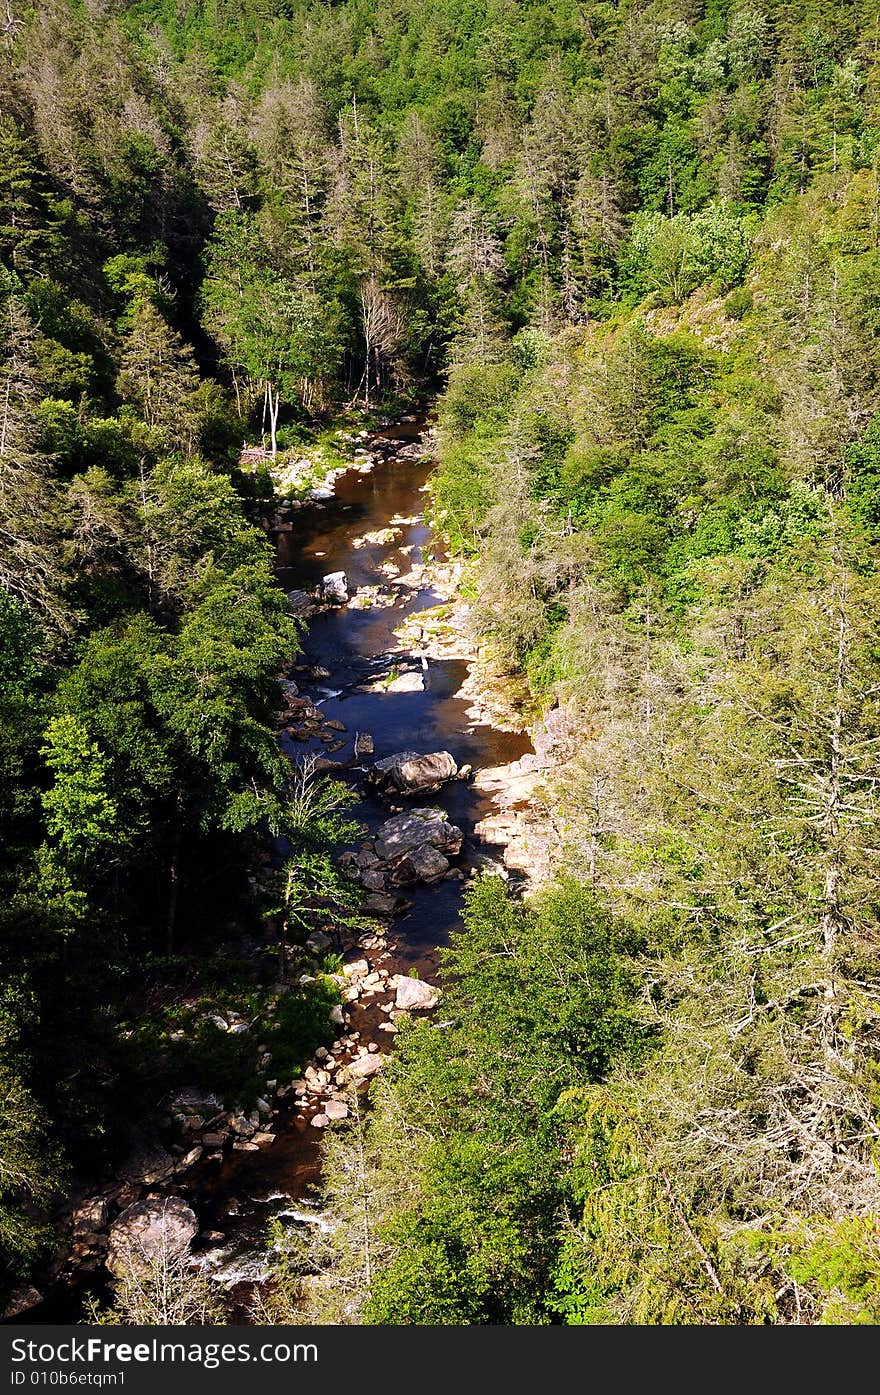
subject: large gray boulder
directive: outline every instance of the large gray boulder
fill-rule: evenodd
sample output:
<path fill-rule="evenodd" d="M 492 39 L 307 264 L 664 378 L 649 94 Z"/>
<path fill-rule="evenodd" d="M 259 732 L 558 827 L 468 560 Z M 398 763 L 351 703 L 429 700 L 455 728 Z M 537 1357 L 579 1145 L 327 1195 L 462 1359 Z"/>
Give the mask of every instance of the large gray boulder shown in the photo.
<path fill-rule="evenodd" d="M 425 843 L 407 854 L 393 869 L 392 880 L 400 885 L 418 882 L 430 883 L 444 876 L 450 866 L 449 860 L 440 850 L 429 843 Z"/>
<path fill-rule="evenodd" d="M 383 758 L 375 762 L 368 772 L 368 779 L 372 782 L 383 787 L 392 782 L 399 767 L 408 761 L 419 759 L 419 753 L 411 751 L 404 751 Z"/>
<path fill-rule="evenodd" d="M 455 779 L 458 773 L 457 763 L 449 751 L 439 751 L 404 761 L 395 772 L 394 778 L 401 792 L 412 793 L 439 788 L 443 783 Z"/>
<path fill-rule="evenodd" d="M 401 975 L 395 975 L 391 981 L 396 987 L 395 1008 L 406 1011 L 428 1009 L 436 1005 L 440 997 L 439 989 L 419 979 Z"/>
<path fill-rule="evenodd" d="M 382 861 L 392 861 L 428 844 L 448 857 L 457 855 L 460 850 L 463 838 L 462 830 L 451 823 L 441 809 L 433 807 L 415 809 L 396 815 L 384 823 L 378 831 L 375 842 L 376 853 Z"/>
<path fill-rule="evenodd" d="M 443 784 L 457 777 L 458 771 L 457 763 L 448 751 L 441 751 L 423 755 L 408 750 L 383 759 L 375 763 L 371 770 L 371 779 L 382 788 L 390 787 L 404 794 L 416 794 L 438 789 Z"/>
<path fill-rule="evenodd" d="M 110 1228 L 107 1264 L 112 1273 L 119 1274 L 129 1271 L 144 1272 L 156 1263 L 177 1258 L 187 1251 L 198 1230 L 198 1222 L 192 1209 L 179 1197 L 169 1196 L 137 1202 L 124 1210 Z"/>

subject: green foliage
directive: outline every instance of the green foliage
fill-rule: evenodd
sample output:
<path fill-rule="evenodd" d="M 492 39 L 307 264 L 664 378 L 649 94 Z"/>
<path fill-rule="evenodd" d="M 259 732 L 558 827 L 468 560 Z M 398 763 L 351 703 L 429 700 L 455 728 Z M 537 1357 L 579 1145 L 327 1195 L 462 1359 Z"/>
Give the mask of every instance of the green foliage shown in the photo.
<path fill-rule="evenodd" d="M 342 1150 L 329 1174 L 350 1223 L 339 1234 L 359 1313 L 383 1321 L 874 1321 L 874 1258 L 837 1160 L 874 1196 L 859 1141 L 876 1131 L 871 966 L 870 798 L 878 487 L 878 128 L 875 13 L 870 5 L 649 5 L 495 0 L 348 0 L 201 6 L 150 0 L 109 8 L 51 0 L 15 15 L 5 39 L 0 153 L 0 991 L 10 1003 L 4 1138 L 15 1176 L 0 1173 L 0 1252 L 10 1278 L 41 1249 L 59 1141 L 76 1157 L 102 1146 L 128 1086 L 133 1113 L 180 1068 L 253 1092 L 251 1049 L 192 1019 L 192 1046 L 174 1054 L 165 1020 L 134 1031 L 128 1063 L 113 1024 L 138 1015 L 133 969 L 178 935 L 195 958 L 231 922 L 272 921 L 285 952 L 316 925 L 358 924 L 354 893 L 332 860 L 351 828 L 333 788 L 292 789 L 272 730 L 278 680 L 297 639 L 256 514 L 272 486 L 237 470 L 246 440 L 291 448 L 345 404 L 407 403 L 443 386 L 433 519 L 468 564 L 465 582 L 484 654 L 525 674 L 533 693 L 572 703 L 577 724 L 552 801 L 559 856 L 581 875 L 526 907 L 481 884 L 446 965 L 451 1026 L 402 1031 L 393 1087 L 420 1132 L 402 1127 L 391 1096 L 351 1138 L 370 1157 L 346 1192 Z M 291 1070 L 326 1027 L 329 986 L 279 1002 L 271 1049 Z M 245 870 L 273 832 L 287 839 L 286 864 L 261 905 L 246 890 Z M 827 1148 L 807 1064 L 832 1047 L 839 1057 L 824 1077 L 843 1143 Z M 779 1169 L 754 1151 L 779 1098 L 790 1114 Z M 831 788 L 833 740 L 849 762 L 834 834 L 815 792 Z M 348 1240 L 366 1189 L 375 1204 L 379 1261 Z M 819 922 L 841 950 L 783 952 L 788 933 L 813 947 Z M 722 1160 L 692 1122 L 707 1108 Z M 842 1011 L 813 1012 L 829 982 Z M 802 1160 L 822 1157 L 793 1203 Z M 841 921 L 828 922 L 829 887 L 840 887 Z M 190 960 L 166 955 L 158 980 Z"/>
<path fill-rule="evenodd" d="M 725 291 L 741 279 L 747 266 L 750 241 L 749 221 L 736 213 L 728 206 L 711 203 L 695 214 L 679 214 L 671 218 L 661 213 L 644 213 L 634 220 L 630 242 L 620 268 L 624 284 L 635 289 L 656 291 L 664 304 L 678 304 L 698 286 L 710 283 L 715 290 Z"/>
<path fill-rule="evenodd" d="M 117 807 L 107 791 L 109 764 L 97 744 L 90 740 L 87 732 L 71 714 L 53 719 L 46 731 L 46 744 L 42 753 L 53 778 L 52 786 L 43 796 L 47 833 L 58 845 L 61 852 L 80 872 L 99 851 L 114 841 L 117 825 Z"/>
<path fill-rule="evenodd" d="M 824 1233 L 809 1235 L 806 1244 L 794 1242 L 787 1267 L 793 1278 L 808 1287 L 816 1286 L 824 1300 L 820 1322 L 830 1325 L 877 1325 L 880 1321 L 880 1254 L 878 1250 L 876 1228 L 870 1218 L 856 1217 L 824 1228 Z"/>
<path fill-rule="evenodd" d="M 340 998 L 334 981 L 322 976 L 306 987 L 289 987 L 280 994 L 253 982 L 253 965 L 229 965 L 226 983 L 213 967 L 193 961 L 188 968 L 198 976 L 200 993 L 187 992 L 181 1001 L 172 1001 L 163 1011 L 150 1013 L 131 1023 L 123 1023 L 115 1051 L 119 1110 L 133 1120 L 148 1118 L 161 1127 L 165 1102 L 176 1091 L 198 1080 L 200 1086 L 217 1094 L 231 1108 L 251 1109 L 265 1090 L 265 1072 L 260 1072 L 258 1044 L 265 1044 L 272 1055 L 272 1069 L 281 1078 L 298 1076 L 318 1045 L 329 1045 L 334 1037 L 328 1011 Z M 233 1012 L 250 1025 L 247 1032 L 230 1033 L 213 1020 L 216 1015 Z M 158 962 L 148 968 L 158 981 L 169 982 L 168 967 Z"/>
<path fill-rule="evenodd" d="M 584 886 L 568 880 L 549 890 L 533 910 L 514 900 L 497 877 L 483 877 L 469 894 L 462 929 L 444 955 L 443 1031 L 421 1022 L 400 1035 L 389 1080 L 408 1122 L 426 1137 L 417 1200 L 390 1223 L 385 1236 L 393 1254 L 374 1283 L 364 1318 L 375 1323 L 488 1322 L 538 1323 L 550 1320 L 545 1290 L 566 1194 L 566 1178 L 560 1167 L 562 1139 L 554 1107 L 561 1093 L 575 1081 L 601 1079 L 616 1059 L 638 1059 L 650 1041 L 635 1007 L 636 987 L 626 960 L 637 944 L 627 928 L 601 909 Z"/>
<path fill-rule="evenodd" d="M 4 984 L 0 1007 L 0 1164 L 0 1282 L 6 1283 L 28 1277 L 31 1268 L 50 1248 L 54 1236 L 46 1215 L 47 1208 L 57 1194 L 63 1179 L 58 1149 L 51 1136 L 50 1122 L 26 1084 L 29 1064 L 21 1044 L 22 1030 L 36 1007 L 26 988 Z"/>
<path fill-rule="evenodd" d="M 868 427 L 861 439 L 850 446 L 845 457 L 848 476 L 847 495 L 849 506 L 853 514 L 864 526 L 872 541 L 880 540 L 880 418 L 875 418 Z"/>

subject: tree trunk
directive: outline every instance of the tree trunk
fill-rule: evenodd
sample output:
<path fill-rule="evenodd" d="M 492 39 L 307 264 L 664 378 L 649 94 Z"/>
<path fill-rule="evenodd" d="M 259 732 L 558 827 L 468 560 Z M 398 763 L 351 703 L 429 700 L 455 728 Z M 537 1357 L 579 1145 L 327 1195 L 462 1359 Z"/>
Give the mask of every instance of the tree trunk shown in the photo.
<path fill-rule="evenodd" d="M 267 402 L 269 415 L 271 447 L 271 456 L 274 461 L 277 457 L 277 427 L 280 405 L 278 396 L 270 381 L 267 385 Z"/>
<path fill-rule="evenodd" d="M 151 527 L 148 518 L 144 460 L 142 456 L 139 461 L 139 478 L 142 516 L 146 553 L 148 589 L 148 605 L 152 611 L 154 596 L 154 554 Z"/>
<path fill-rule="evenodd" d="M 282 914 L 280 922 L 279 937 L 279 978 L 281 982 L 287 982 L 287 963 L 286 958 L 288 927 L 288 923 L 286 914 Z"/>
<path fill-rule="evenodd" d="M 166 953 L 170 956 L 174 954 L 176 949 L 176 929 L 180 876 L 181 824 L 179 805 L 175 815 L 174 837 L 169 868 L 169 892 L 166 927 Z"/>

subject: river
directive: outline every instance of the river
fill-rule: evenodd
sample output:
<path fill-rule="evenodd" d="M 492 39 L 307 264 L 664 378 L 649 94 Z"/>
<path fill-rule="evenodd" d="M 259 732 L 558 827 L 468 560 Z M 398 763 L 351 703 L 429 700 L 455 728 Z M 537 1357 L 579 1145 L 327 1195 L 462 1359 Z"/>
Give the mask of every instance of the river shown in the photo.
<path fill-rule="evenodd" d="M 366 768 L 371 762 L 407 749 L 422 754 L 445 750 L 477 771 L 515 761 L 531 748 L 527 736 L 481 723 L 460 690 L 469 670 L 465 659 L 432 659 L 395 636 L 408 617 L 443 600 L 431 587 L 431 566 L 443 559 L 442 546 L 425 521 L 426 485 L 433 464 L 416 450 L 425 423 L 412 420 L 389 429 L 372 445 L 375 463 L 369 473 L 354 468 L 338 476 L 332 496 L 309 501 L 275 532 L 279 583 L 288 591 L 312 591 L 327 574 L 344 571 L 353 603 L 323 608 L 311 616 L 289 673 L 303 695 L 342 730 L 299 741 L 283 730 L 281 742 L 293 763 L 315 756 L 335 761 L 334 772 L 357 792 L 352 814 L 371 834 L 390 816 L 389 802 L 366 785 Z M 276 1108 L 270 1124 L 275 1142 L 254 1152 L 228 1150 L 203 1159 L 160 1189 L 183 1197 L 197 1214 L 201 1233 L 194 1249 L 231 1299 L 233 1322 L 246 1322 L 249 1295 L 268 1270 L 267 1226 L 274 1216 L 294 1225 L 316 1222 L 315 1186 L 320 1172 L 320 1130 L 309 1125 L 310 1115 L 288 1095 Z M 492 797 L 470 781 L 457 779 L 414 803 L 440 806 L 465 835 L 456 873 L 430 884 L 406 887 L 407 908 L 390 922 L 377 921 L 377 931 L 388 933 L 382 956 L 388 974 L 417 972 L 422 980 L 437 982 L 438 952 L 461 921 L 463 891 L 468 874 L 489 854 L 500 863 L 502 849 L 485 847 L 474 835 L 475 824 L 493 813 Z M 69 1271 L 23 1321 L 77 1321 L 84 1290 L 104 1296 L 103 1266 L 97 1272 Z M 390 1037 L 382 1034 L 380 1003 L 373 997 L 347 1005 L 350 1033 L 360 1033 L 360 1048 L 372 1041 L 387 1053 Z M 418 674 L 419 691 L 385 691 L 376 683 L 393 671 Z M 365 760 L 354 758 L 355 734 L 369 733 L 375 752 Z M 380 586 L 379 603 L 362 608 L 363 599 Z M 348 958 L 364 954 L 352 941 Z"/>
<path fill-rule="evenodd" d="M 478 769 L 512 762 L 532 748 L 526 736 L 473 723 L 467 699 L 457 695 L 469 671 L 466 661 L 426 659 L 406 649 L 394 635 L 409 614 L 435 606 L 440 599 L 419 569 L 442 556 L 442 547 L 425 521 L 426 485 L 433 463 L 401 453 L 422 431 L 423 423 L 408 423 L 387 430 L 381 439 L 388 443 L 368 474 L 351 469 L 337 479 L 333 498 L 308 503 L 277 536 L 278 578 L 286 590 L 313 590 L 325 575 L 345 571 L 350 595 L 381 585 L 394 603 L 366 609 L 343 605 L 321 611 L 309 621 L 291 676 L 328 718 L 341 722 L 338 775 L 358 792 L 352 815 L 372 833 L 390 814 L 388 802 L 365 787 L 363 763 L 354 759 L 355 733 L 369 733 L 375 744 L 374 760 L 402 751 L 450 751 L 458 763 Z M 194 1175 L 186 1192 L 198 1211 L 203 1228 L 223 1233 L 226 1242 L 212 1257 L 213 1272 L 231 1286 L 260 1278 L 266 1267 L 265 1235 L 270 1217 L 281 1216 L 295 1223 L 308 1213 L 310 1193 L 319 1174 L 319 1131 L 296 1126 L 296 1112 L 292 1107 L 275 1121 L 276 1141 L 268 1151 L 228 1154 L 221 1168 Z M 438 952 L 461 921 L 463 881 L 453 878 L 406 890 L 409 908 L 391 923 L 389 972 L 406 974 L 415 967 L 423 980 L 436 981 Z M 440 806 L 466 835 L 458 865 L 467 873 L 476 854 L 492 853 L 474 839 L 474 825 L 493 811 L 492 799 L 467 781 L 458 780 L 414 802 Z M 424 691 L 390 692 L 376 690 L 376 680 L 393 669 L 422 671 Z M 388 1040 L 377 1031 L 380 1016 L 375 1006 L 355 1004 L 350 1029 L 388 1049 Z M 327 746 L 316 738 L 304 743 L 284 734 L 281 741 L 293 762 L 327 754 Z M 310 679 L 312 670 L 324 670 L 330 677 Z"/>

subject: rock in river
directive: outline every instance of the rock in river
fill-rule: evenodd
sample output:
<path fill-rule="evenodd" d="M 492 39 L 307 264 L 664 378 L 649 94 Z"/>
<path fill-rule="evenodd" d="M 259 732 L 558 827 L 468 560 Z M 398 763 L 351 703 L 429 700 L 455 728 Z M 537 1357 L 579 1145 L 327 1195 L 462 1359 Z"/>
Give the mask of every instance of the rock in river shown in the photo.
<path fill-rule="evenodd" d="M 180 1197 L 170 1196 L 137 1202 L 121 1213 L 110 1229 L 110 1243 L 107 1260 L 108 1268 L 118 1274 L 130 1269 L 141 1273 L 162 1256 L 179 1256 L 186 1252 L 198 1230 L 198 1224 L 194 1212 Z"/>
<path fill-rule="evenodd" d="M 348 1079 L 359 1081 L 369 1079 L 383 1068 L 387 1058 L 381 1054 L 370 1054 L 358 1058 L 350 1063 L 345 1069 L 345 1073 Z"/>
<path fill-rule="evenodd" d="M 382 787 L 395 783 L 395 773 L 401 765 L 411 760 L 419 759 L 418 752 L 403 751 L 376 761 L 367 774 L 370 782 Z"/>
<path fill-rule="evenodd" d="M 449 822 L 441 809 L 434 807 L 425 807 L 415 809 L 396 815 L 382 824 L 376 836 L 375 847 L 377 854 L 382 861 L 393 860 L 428 844 L 448 856 L 455 856 L 460 850 L 463 837 L 461 829 Z"/>
<path fill-rule="evenodd" d="M 385 685 L 385 690 L 389 693 L 423 692 L 425 687 L 422 672 L 408 671 L 391 678 Z"/>
<path fill-rule="evenodd" d="M 322 601 L 334 604 L 345 604 L 349 598 L 348 582 L 345 571 L 326 574 L 322 579 L 318 589 L 319 597 Z"/>
<path fill-rule="evenodd" d="M 429 843 L 425 843 L 408 854 L 398 862 L 391 875 L 394 882 L 400 885 L 405 885 L 416 882 L 430 883 L 439 879 L 449 870 L 450 863 L 443 853 Z"/>
<path fill-rule="evenodd" d="M 433 1008 L 440 999 L 440 990 L 422 980 L 402 975 L 395 975 L 392 980 L 396 987 L 395 1007 L 406 1011 Z"/>
<path fill-rule="evenodd" d="M 381 893 L 375 892 L 366 897 L 363 904 L 363 909 L 366 914 L 374 915 L 380 917 L 391 917 L 394 913 L 396 908 L 395 897 Z"/>
<path fill-rule="evenodd" d="M 377 761 L 370 771 L 370 779 L 381 788 L 391 787 L 404 794 L 415 794 L 437 789 L 446 782 L 455 779 L 459 771 L 456 762 L 448 751 L 441 751 L 423 755 L 408 750 Z"/>
<path fill-rule="evenodd" d="M 373 754 L 375 749 L 374 740 L 373 736 L 368 733 L 357 732 L 354 746 L 354 753 L 356 758 L 360 758 Z"/>

